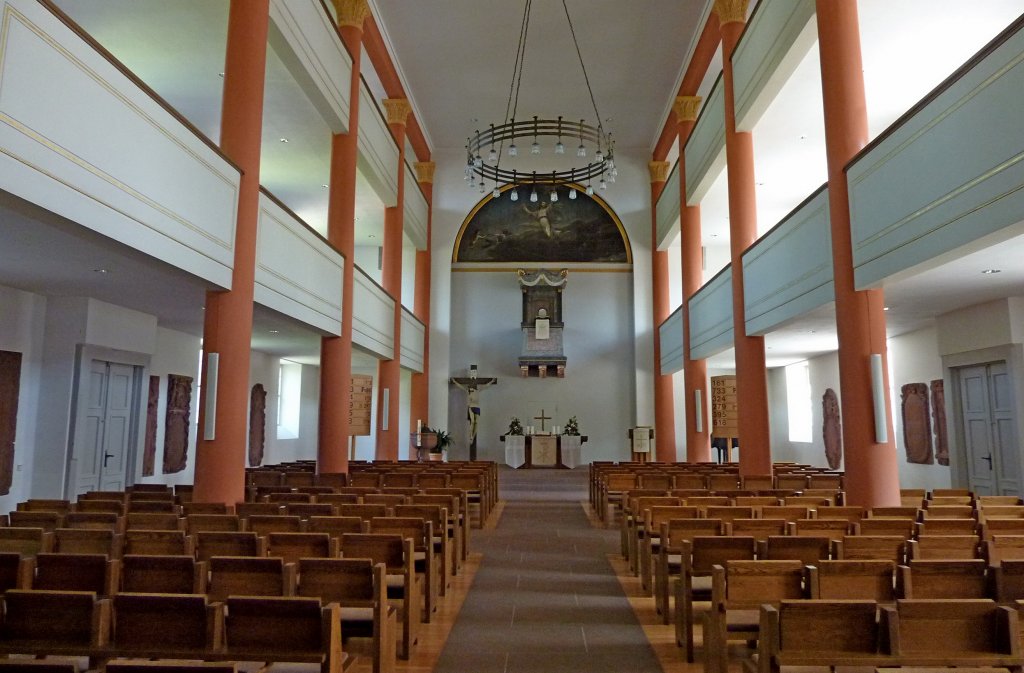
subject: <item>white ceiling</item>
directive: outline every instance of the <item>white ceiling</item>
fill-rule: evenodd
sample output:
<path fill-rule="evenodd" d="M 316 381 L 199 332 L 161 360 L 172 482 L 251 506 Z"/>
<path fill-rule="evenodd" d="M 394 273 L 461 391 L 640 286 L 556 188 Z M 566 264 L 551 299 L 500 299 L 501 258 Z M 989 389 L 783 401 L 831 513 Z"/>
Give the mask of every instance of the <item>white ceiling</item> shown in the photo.
<path fill-rule="evenodd" d="M 503 119 L 524 3 L 506 0 L 369 0 L 424 132 L 434 152 L 461 148 L 473 130 Z M 616 138 L 618 152 L 645 164 L 681 79 L 685 59 L 710 0 L 567 0 L 601 116 Z M 218 140 L 228 0 L 55 0 L 56 4 L 212 140 Z M 982 4 L 953 0 L 859 0 L 870 131 L 874 137 L 1020 13 L 1020 0 L 987 0 Z M 203 283 L 152 264 L 112 242 L 48 221 L 53 237 L 90 238 L 79 246 L 80 263 L 63 267 L 46 262 L 45 245 L 30 236 L 0 251 L 0 283 L 56 294 L 85 293 L 160 315 L 162 325 L 200 333 Z M 821 101 L 816 46 L 811 49 L 754 128 L 759 230 L 766 231 L 825 180 Z M 268 63 L 261 183 L 316 229 L 325 231 L 329 156 L 329 129 L 278 57 L 271 52 Z M 1010 263 L 1024 255 L 1024 245 L 1014 241 L 886 285 L 891 334 L 926 325 L 939 312 L 1024 289 L 1024 267 Z M 541 115 L 593 120 L 593 114 L 559 0 L 537 0 L 533 6 L 518 117 Z M 768 336 L 770 364 L 792 362 L 835 347 L 834 318 L 828 306 Z M 259 349 L 295 359 L 315 357 L 319 338 L 310 330 L 270 311 L 258 310 L 253 338 Z M 705 243 L 719 246 L 728 241 L 727 193 L 722 175 L 701 204 Z M 378 245 L 383 225 L 383 207 L 363 179 L 357 175 L 357 243 Z M 124 265 L 127 280 L 110 290 L 114 274 L 95 274 L 90 269 L 112 266 L 105 257 Z M 720 69 L 719 56 L 699 88 L 705 96 Z M 371 70 L 364 77 L 376 97 L 383 95 L 379 79 Z M 1004 273 L 982 276 L 979 267 L 1001 266 Z M 159 289 L 173 285 L 183 289 L 168 299 Z M 5 218 L 4 228 L 18 227 L 19 217 Z M 35 254 L 41 263 L 25 263 Z M 720 269 L 708 268 L 707 279 Z"/>

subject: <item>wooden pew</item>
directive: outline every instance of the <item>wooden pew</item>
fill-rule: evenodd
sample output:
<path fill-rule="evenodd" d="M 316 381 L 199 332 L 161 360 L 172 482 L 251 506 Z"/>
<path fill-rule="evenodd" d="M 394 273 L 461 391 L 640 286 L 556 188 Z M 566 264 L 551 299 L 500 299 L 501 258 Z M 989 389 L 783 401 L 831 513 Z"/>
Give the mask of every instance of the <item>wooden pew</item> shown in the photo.
<path fill-rule="evenodd" d="M 714 566 L 712 570 L 712 594 L 710 610 L 704 616 L 704 640 L 705 670 L 709 673 L 726 673 L 728 669 L 728 640 L 756 641 L 759 637 L 759 609 L 764 603 L 776 605 L 782 600 L 804 598 L 803 580 L 804 572 L 802 563 L 798 561 L 759 561 L 727 561 L 725 566 Z"/>
<path fill-rule="evenodd" d="M 30 589 L 34 571 L 34 557 L 24 557 L 20 554 L 12 552 L 2 552 L 0 556 L 0 593 L 10 589 Z"/>
<path fill-rule="evenodd" d="M 917 525 L 914 519 L 906 518 L 873 518 L 869 517 L 861 520 L 855 524 L 856 535 L 887 536 L 899 535 L 905 539 L 909 539 L 916 533 Z"/>
<path fill-rule="evenodd" d="M 991 539 L 986 542 L 986 558 L 993 564 L 998 564 L 1001 560 L 1014 559 L 1024 559 L 1024 535 L 1020 536 L 1010 536 L 994 535 Z"/>
<path fill-rule="evenodd" d="M 341 553 L 344 558 L 361 558 L 370 559 L 374 564 L 383 563 L 386 569 L 387 594 L 389 601 L 397 601 L 402 606 L 399 615 L 402 621 L 402 640 L 398 648 L 398 656 L 402 659 L 409 659 L 412 647 L 417 641 L 421 615 L 420 609 L 422 588 L 415 571 L 414 553 L 412 540 L 403 538 L 399 535 L 366 533 L 368 534 L 344 534 L 341 539 Z"/>
<path fill-rule="evenodd" d="M 727 524 L 726 535 L 752 536 L 759 541 L 766 542 L 769 536 L 777 536 L 786 534 L 787 520 L 780 518 L 776 519 L 770 518 L 752 518 L 750 519 L 735 519 Z"/>
<path fill-rule="evenodd" d="M 197 561 L 207 561 L 213 556 L 266 556 L 267 543 L 265 538 L 261 538 L 254 533 L 248 532 L 220 531 L 203 531 L 195 534 L 195 546 Z"/>
<path fill-rule="evenodd" d="M 198 594 L 205 594 L 207 586 L 207 563 L 198 562 L 190 555 L 125 555 L 121 560 L 120 592 L 139 593 Z"/>
<path fill-rule="evenodd" d="M 175 513 L 144 512 L 130 511 L 126 516 L 125 530 L 165 530 L 174 531 L 181 530 L 184 520 Z"/>
<path fill-rule="evenodd" d="M 396 517 L 422 519 L 430 524 L 432 539 L 432 549 L 439 562 L 437 573 L 439 577 L 439 587 L 438 592 L 440 596 L 446 596 L 450 584 L 451 572 L 453 565 L 452 539 L 447 535 L 448 519 L 447 510 L 438 505 L 417 504 L 397 505 L 394 512 Z"/>
<path fill-rule="evenodd" d="M 238 673 L 238 665 L 232 662 L 192 662 L 180 660 L 168 661 L 133 660 L 115 660 L 106 662 L 103 673 Z M 69 673 L 77 673 L 77 669 Z M 46 673 L 42 670 L 37 673 Z M 0 665 L 0 671 L 4 670 Z"/>
<path fill-rule="evenodd" d="M 206 592 L 211 601 L 223 602 L 230 596 L 238 595 L 251 596 L 293 596 L 296 580 L 294 563 L 285 563 L 281 557 L 230 557 L 214 556 L 208 560 L 209 578 Z"/>
<path fill-rule="evenodd" d="M 0 653 L 69 656 L 89 656 L 107 644 L 110 631 L 110 599 L 98 599 L 94 592 L 83 592 L 23 590 L 8 590 L 3 596 L 2 627 L 0 631 Z"/>
<path fill-rule="evenodd" d="M 895 586 L 895 562 L 890 560 L 823 560 L 807 567 L 807 587 L 809 597 L 813 599 L 838 600 L 869 600 L 881 603 L 894 603 L 896 599 Z"/>
<path fill-rule="evenodd" d="M 693 607 L 694 602 L 711 600 L 711 577 L 714 566 L 724 566 L 727 561 L 755 560 L 756 542 L 753 537 L 727 537 L 723 536 L 703 537 L 698 536 L 682 543 L 681 552 L 682 559 L 680 576 L 675 586 L 675 598 L 674 619 L 677 645 L 683 648 L 684 659 L 691 664 L 694 660 L 694 644 L 693 627 L 696 622 Z M 666 595 L 663 610 L 663 622 L 668 623 L 669 608 Z"/>
<path fill-rule="evenodd" d="M 451 562 L 451 575 L 455 576 L 461 568 L 463 563 L 468 557 L 468 542 L 469 532 L 463 514 L 460 498 L 454 495 L 436 494 L 424 494 L 412 495 L 412 504 L 437 505 L 446 510 L 448 515 L 448 523 L 446 528 L 453 552 Z"/>
<path fill-rule="evenodd" d="M 1014 604 L 1018 601 L 1024 599 L 1024 560 L 1016 560 L 1004 559 L 997 565 L 993 565 L 988 569 L 992 576 L 995 600 L 1002 604 Z"/>
<path fill-rule="evenodd" d="M 895 662 L 886 647 L 887 632 L 880 626 L 876 618 L 877 605 L 874 601 L 854 600 L 839 601 L 829 600 L 781 600 L 777 606 L 765 605 L 760 608 L 760 636 L 757 649 L 756 666 L 749 666 L 758 673 L 780 673 L 784 667 L 825 667 L 850 666 L 870 668 Z"/>
<path fill-rule="evenodd" d="M 931 559 L 940 559 L 957 560 L 981 558 L 981 540 L 975 535 L 921 535 L 917 538 L 907 542 L 908 558 L 912 560 Z"/>
<path fill-rule="evenodd" d="M 119 582 L 120 561 L 109 559 L 106 555 L 90 554 L 41 553 L 35 557 L 36 568 L 32 584 L 34 590 L 91 592 L 101 595 L 113 595 L 117 590 Z"/>
<path fill-rule="evenodd" d="M 51 532 L 58 528 L 63 527 L 63 523 L 66 513 L 54 511 L 44 511 L 31 510 L 27 511 L 14 511 L 9 513 L 9 525 L 13 527 L 30 528 L 39 528 Z"/>
<path fill-rule="evenodd" d="M 433 528 L 431 523 L 420 518 L 402 517 L 377 517 L 370 521 L 370 532 L 380 534 L 397 534 L 413 541 L 416 574 L 423 576 L 424 617 L 422 621 L 429 623 L 432 619 L 432 614 L 436 611 L 439 591 L 438 587 L 440 580 L 440 563 L 433 546 Z"/>
<path fill-rule="evenodd" d="M 193 536 L 201 532 L 237 532 L 242 531 L 243 526 L 238 515 L 232 514 L 190 514 L 186 517 L 185 530 L 188 535 Z"/>
<path fill-rule="evenodd" d="M 840 541 L 833 541 L 832 558 L 842 560 L 889 560 L 899 564 L 904 563 L 906 540 L 901 536 L 847 535 Z"/>
<path fill-rule="evenodd" d="M 812 565 L 816 562 L 830 557 L 832 541 L 826 537 L 790 536 L 769 536 L 764 544 L 760 546 L 758 558 L 768 560 L 798 560 L 805 565 Z"/>
<path fill-rule="evenodd" d="M 634 572 L 641 580 L 641 586 L 645 591 L 652 592 L 653 588 L 652 576 L 654 560 L 661 546 L 661 524 L 678 519 L 694 519 L 699 516 L 697 507 L 654 505 L 644 509 L 641 515 L 639 524 L 631 541 L 633 558 L 632 565 Z M 706 517 L 710 520 L 722 521 L 713 517 Z"/>
<path fill-rule="evenodd" d="M 0 527 L 0 552 L 17 553 L 27 557 L 33 557 L 40 553 L 48 552 L 52 549 L 53 541 L 53 534 L 41 528 L 17 527 Z"/>
<path fill-rule="evenodd" d="M 45 499 L 31 498 L 25 501 L 17 503 L 16 510 L 26 512 L 39 511 L 54 512 L 62 514 L 66 514 L 72 510 L 72 506 L 69 500 L 59 499 Z"/>
<path fill-rule="evenodd" d="M 138 593 L 123 592 L 114 596 L 114 627 L 110 647 L 106 650 L 108 658 L 118 656 L 177 659 L 218 660 L 223 649 L 223 606 L 209 603 L 205 595 Z"/>
<path fill-rule="evenodd" d="M 122 555 L 123 537 L 113 530 L 104 530 L 59 528 L 54 531 L 54 540 L 53 551 L 57 553 L 88 554 L 98 554 L 105 555 L 111 558 L 118 558 Z"/>
<path fill-rule="evenodd" d="M 689 519 L 672 519 L 661 524 L 657 554 L 654 564 L 654 577 L 653 581 L 656 609 L 662 616 L 663 623 L 667 624 L 669 619 L 669 595 L 673 578 L 680 576 L 683 560 L 684 542 L 688 542 L 697 536 L 719 536 L 724 534 L 724 525 L 722 520 L 691 518 Z"/>
<path fill-rule="evenodd" d="M 369 637 L 372 641 L 373 673 L 394 673 L 397 639 L 397 610 L 388 604 L 385 565 L 366 559 L 307 559 L 299 560 L 297 596 L 318 597 L 322 603 L 338 603 L 341 609 L 343 643 L 347 644 L 352 637 Z"/>
<path fill-rule="evenodd" d="M 319 599 L 299 597 L 260 597 L 232 596 L 227 599 L 224 626 L 225 643 L 224 656 L 230 660 L 243 661 L 319 663 L 322 673 L 342 673 L 344 661 L 340 621 L 340 607 L 334 603 L 322 607 Z"/>
<path fill-rule="evenodd" d="M 266 536 L 267 554 L 273 556 L 282 557 L 286 563 L 297 563 L 300 558 L 330 558 L 337 557 L 339 552 L 339 541 L 324 533 L 307 533 L 273 532 Z"/>
<path fill-rule="evenodd" d="M 275 515 L 251 515 L 243 519 L 243 526 L 246 531 L 254 532 L 261 536 L 265 537 L 272 532 L 301 532 L 303 529 L 301 518 L 297 516 Z"/>
<path fill-rule="evenodd" d="M 195 552 L 193 538 L 186 535 L 183 531 L 151 530 L 127 530 L 124 535 L 123 554 L 146 555 L 185 555 L 194 556 Z"/>
<path fill-rule="evenodd" d="M 68 528 L 109 530 L 113 530 L 120 533 L 124 531 L 124 521 L 123 517 L 113 512 L 101 511 L 74 511 L 64 517 L 64 527 Z"/>
<path fill-rule="evenodd" d="M 813 518 L 813 509 L 806 506 L 794 505 L 763 505 L 755 508 L 757 518 L 766 519 L 783 519 L 789 522 L 794 522 L 801 519 L 806 519 Z"/>
<path fill-rule="evenodd" d="M 901 598 L 914 599 L 968 599 L 989 597 L 989 584 L 986 561 L 979 560 L 912 560 L 906 565 L 897 567 L 897 593 Z"/>
<path fill-rule="evenodd" d="M 986 667 L 1005 667 L 1013 671 L 1021 671 L 1024 661 L 1020 654 L 1019 620 L 1016 609 L 998 605 L 992 600 L 898 600 L 896 607 L 882 606 L 888 628 L 888 637 L 900 666 L 935 667 L 963 666 Z"/>

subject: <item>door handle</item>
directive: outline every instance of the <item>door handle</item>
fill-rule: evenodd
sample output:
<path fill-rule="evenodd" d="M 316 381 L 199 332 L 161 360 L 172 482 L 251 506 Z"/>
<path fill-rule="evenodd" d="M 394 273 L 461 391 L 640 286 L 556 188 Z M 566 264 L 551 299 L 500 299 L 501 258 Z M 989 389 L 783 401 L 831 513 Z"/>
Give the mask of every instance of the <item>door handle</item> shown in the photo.
<path fill-rule="evenodd" d="M 991 455 L 979 457 L 982 459 L 987 461 L 990 469 L 992 468 L 992 458 L 991 454 L 989 454 Z"/>
<path fill-rule="evenodd" d="M 107 466 L 107 462 L 109 458 L 114 457 L 115 454 L 104 453 L 104 457 L 103 466 L 105 469 Z"/>

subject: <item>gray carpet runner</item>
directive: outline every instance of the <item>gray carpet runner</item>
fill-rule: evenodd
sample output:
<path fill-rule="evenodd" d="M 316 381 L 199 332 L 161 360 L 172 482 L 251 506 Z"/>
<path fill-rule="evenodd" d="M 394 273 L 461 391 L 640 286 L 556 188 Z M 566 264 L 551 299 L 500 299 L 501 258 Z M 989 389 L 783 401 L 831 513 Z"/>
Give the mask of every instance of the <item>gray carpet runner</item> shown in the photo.
<path fill-rule="evenodd" d="M 579 502 L 587 500 L 587 471 L 585 467 L 574 470 L 502 470 L 500 477 L 501 497 L 507 502 L 496 531 L 473 531 L 472 550 L 484 553 L 482 562 L 435 669 L 435 673 L 552 673 L 571 672 L 660 673 L 661 669 L 606 557 L 618 551 L 618 531 L 592 528 Z"/>

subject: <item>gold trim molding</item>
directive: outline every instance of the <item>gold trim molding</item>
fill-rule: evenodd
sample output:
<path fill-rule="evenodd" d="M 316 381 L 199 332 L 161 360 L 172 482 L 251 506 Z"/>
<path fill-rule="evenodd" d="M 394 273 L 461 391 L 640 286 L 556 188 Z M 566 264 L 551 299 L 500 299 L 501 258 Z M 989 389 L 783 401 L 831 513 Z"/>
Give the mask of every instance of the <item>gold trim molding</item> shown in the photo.
<path fill-rule="evenodd" d="M 417 181 L 421 183 L 431 183 L 432 185 L 436 165 L 435 162 L 415 162 L 413 166 L 416 176 Z"/>
<path fill-rule="evenodd" d="M 337 14 L 337 20 L 340 27 L 352 27 L 362 30 L 364 21 L 372 15 L 367 0 L 332 0 Z"/>
<path fill-rule="evenodd" d="M 681 123 L 684 122 L 695 121 L 699 113 L 702 97 L 698 96 L 677 96 L 673 105 L 673 110 L 677 116 L 677 122 Z"/>
<path fill-rule="evenodd" d="M 744 23 L 746 19 L 749 0 L 715 0 L 714 5 L 714 11 L 718 17 L 720 24 L 725 24 L 735 22 Z"/>
<path fill-rule="evenodd" d="M 670 168 L 670 163 L 667 161 L 650 161 L 648 165 L 650 176 L 651 183 L 666 182 Z"/>

